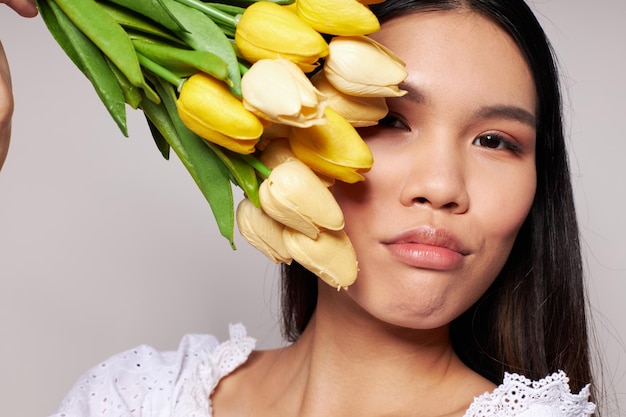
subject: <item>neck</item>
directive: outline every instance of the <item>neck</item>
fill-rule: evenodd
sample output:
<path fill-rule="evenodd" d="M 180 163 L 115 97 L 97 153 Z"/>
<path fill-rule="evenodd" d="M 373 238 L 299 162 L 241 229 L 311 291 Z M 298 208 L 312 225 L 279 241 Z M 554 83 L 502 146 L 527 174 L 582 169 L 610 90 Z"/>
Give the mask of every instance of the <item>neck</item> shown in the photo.
<path fill-rule="evenodd" d="M 316 311 L 301 338 L 290 347 L 280 352 L 276 358 L 274 374 L 285 376 L 283 390 L 278 390 L 283 401 L 288 397 L 290 413 L 301 416 L 328 415 L 367 415 L 406 414 L 406 410 L 415 410 L 418 403 L 423 411 L 428 401 L 440 408 L 449 399 L 449 389 L 459 383 L 460 368 L 466 369 L 458 359 L 451 346 L 447 327 L 431 330 L 415 330 L 390 325 L 374 318 L 343 301 L 338 303 L 333 301 L 334 296 L 320 296 Z M 353 311 L 346 311 L 346 305 Z"/>
<path fill-rule="evenodd" d="M 329 287 L 330 291 L 321 290 L 316 310 L 306 329 L 297 342 L 285 348 L 254 352 L 245 365 L 221 382 L 213 396 L 215 415 L 308 417 L 327 416 L 344 416 L 377 417 L 386 415 L 420 417 L 461 417 L 473 398 L 493 388 L 493 384 L 467 368 L 458 358 L 452 349 L 447 327 L 429 330 L 417 330 L 388 324 L 373 317 L 349 301 L 336 299 L 346 294 L 338 294 Z"/>

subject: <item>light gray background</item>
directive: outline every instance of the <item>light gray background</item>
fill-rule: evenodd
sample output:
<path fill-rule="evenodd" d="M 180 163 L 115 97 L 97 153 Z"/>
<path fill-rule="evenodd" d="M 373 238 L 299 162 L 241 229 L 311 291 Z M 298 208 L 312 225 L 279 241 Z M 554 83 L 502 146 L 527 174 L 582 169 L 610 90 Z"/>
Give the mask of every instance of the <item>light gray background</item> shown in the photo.
<path fill-rule="evenodd" d="M 0 4 L 0 35 L 12 65 L 16 102 L 12 147 L 0 180 L 0 400 L 3 415 L 46 417 L 81 373 L 112 354 L 145 342 L 161 349 L 174 349 L 183 333 L 208 332 L 226 338 L 228 322 L 243 321 L 263 349 L 281 344 L 277 327 L 277 268 L 238 238 L 239 249 L 232 252 L 226 240 L 218 236 L 209 207 L 178 160 L 163 161 L 152 142 L 141 113 L 129 110 L 130 139 L 122 137 L 90 86 L 49 35 L 40 18 L 24 20 Z M 626 411 L 626 351 L 623 344 L 626 331 L 626 225 L 625 206 L 626 140 L 624 132 L 626 84 L 626 0 L 535 0 L 533 4 L 560 57 L 566 103 L 567 128 L 571 144 L 572 167 L 599 350 L 605 358 L 604 375 L 614 416 L 618 402 Z"/>

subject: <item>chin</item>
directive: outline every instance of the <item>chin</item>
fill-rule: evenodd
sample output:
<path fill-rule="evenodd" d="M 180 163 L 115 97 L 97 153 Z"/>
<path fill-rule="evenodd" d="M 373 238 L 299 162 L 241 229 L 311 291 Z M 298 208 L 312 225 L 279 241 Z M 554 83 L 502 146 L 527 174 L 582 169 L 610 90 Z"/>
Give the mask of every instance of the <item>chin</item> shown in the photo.
<path fill-rule="evenodd" d="M 358 286 L 359 278 L 355 283 L 346 293 L 358 307 L 358 311 L 363 312 L 365 319 L 369 319 L 397 327 L 418 330 L 432 330 L 447 327 L 451 321 L 463 313 L 468 302 L 458 302 L 443 295 L 439 296 L 432 296 L 436 291 L 426 291 L 422 288 L 418 289 L 401 289 L 397 291 L 390 291 L 388 287 L 384 290 L 378 291 L 365 285 Z M 407 297 L 407 294 L 422 294 L 411 297 Z M 430 296 L 423 296 L 423 294 L 430 294 Z M 471 302 L 467 307 L 471 306 Z"/>

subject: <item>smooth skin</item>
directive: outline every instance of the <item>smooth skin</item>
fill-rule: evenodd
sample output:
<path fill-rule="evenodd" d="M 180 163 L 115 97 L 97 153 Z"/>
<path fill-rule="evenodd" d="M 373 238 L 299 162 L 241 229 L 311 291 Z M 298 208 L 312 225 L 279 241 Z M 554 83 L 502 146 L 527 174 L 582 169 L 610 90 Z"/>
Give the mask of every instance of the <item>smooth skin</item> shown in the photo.
<path fill-rule="evenodd" d="M 10 70 L 5 51 L 0 41 L 0 169 L 2 168 L 8 152 L 11 134 L 11 124 L 14 108 L 14 103 Z M 0 2 L 7 5 L 20 15 L 24 17 L 34 17 L 39 13 L 34 0 L 0 0 Z"/>
<path fill-rule="evenodd" d="M 361 133 L 373 151 L 375 164 L 362 184 L 335 184 L 334 193 L 346 217 L 346 229 L 356 249 L 360 270 L 356 283 L 347 290 L 338 292 L 321 282 L 317 310 L 300 339 L 288 348 L 254 352 L 249 361 L 222 382 L 213 396 L 214 416 L 397 416 L 462 416 L 475 397 L 494 388 L 493 384 L 466 367 L 454 353 L 448 334 L 450 322 L 473 304 L 493 281 L 506 260 L 518 232 L 531 207 L 536 187 L 535 158 L 535 86 L 526 63 L 512 39 L 495 24 L 472 11 L 412 13 L 386 22 L 374 37 L 399 55 L 407 64 L 406 96 L 389 100 L 390 112 L 378 127 L 365 129 Z"/>

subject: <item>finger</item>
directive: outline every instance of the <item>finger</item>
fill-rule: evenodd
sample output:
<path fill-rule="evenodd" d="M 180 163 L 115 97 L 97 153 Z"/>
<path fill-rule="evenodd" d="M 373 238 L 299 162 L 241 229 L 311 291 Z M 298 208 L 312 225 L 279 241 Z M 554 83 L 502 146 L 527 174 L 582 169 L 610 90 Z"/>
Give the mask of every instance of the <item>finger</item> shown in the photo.
<path fill-rule="evenodd" d="M 1 41 L 0 44 L 0 168 L 2 167 L 8 151 L 11 132 L 11 120 L 13 112 L 13 97 L 11 87 L 11 79 L 8 65 L 5 53 Z"/>
<path fill-rule="evenodd" d="M 35 17 L 38 13 L 36 5 L 35 0 L 0 0 L 0 3 L 5 3 L 21 16 L 26 17 Z"/>

